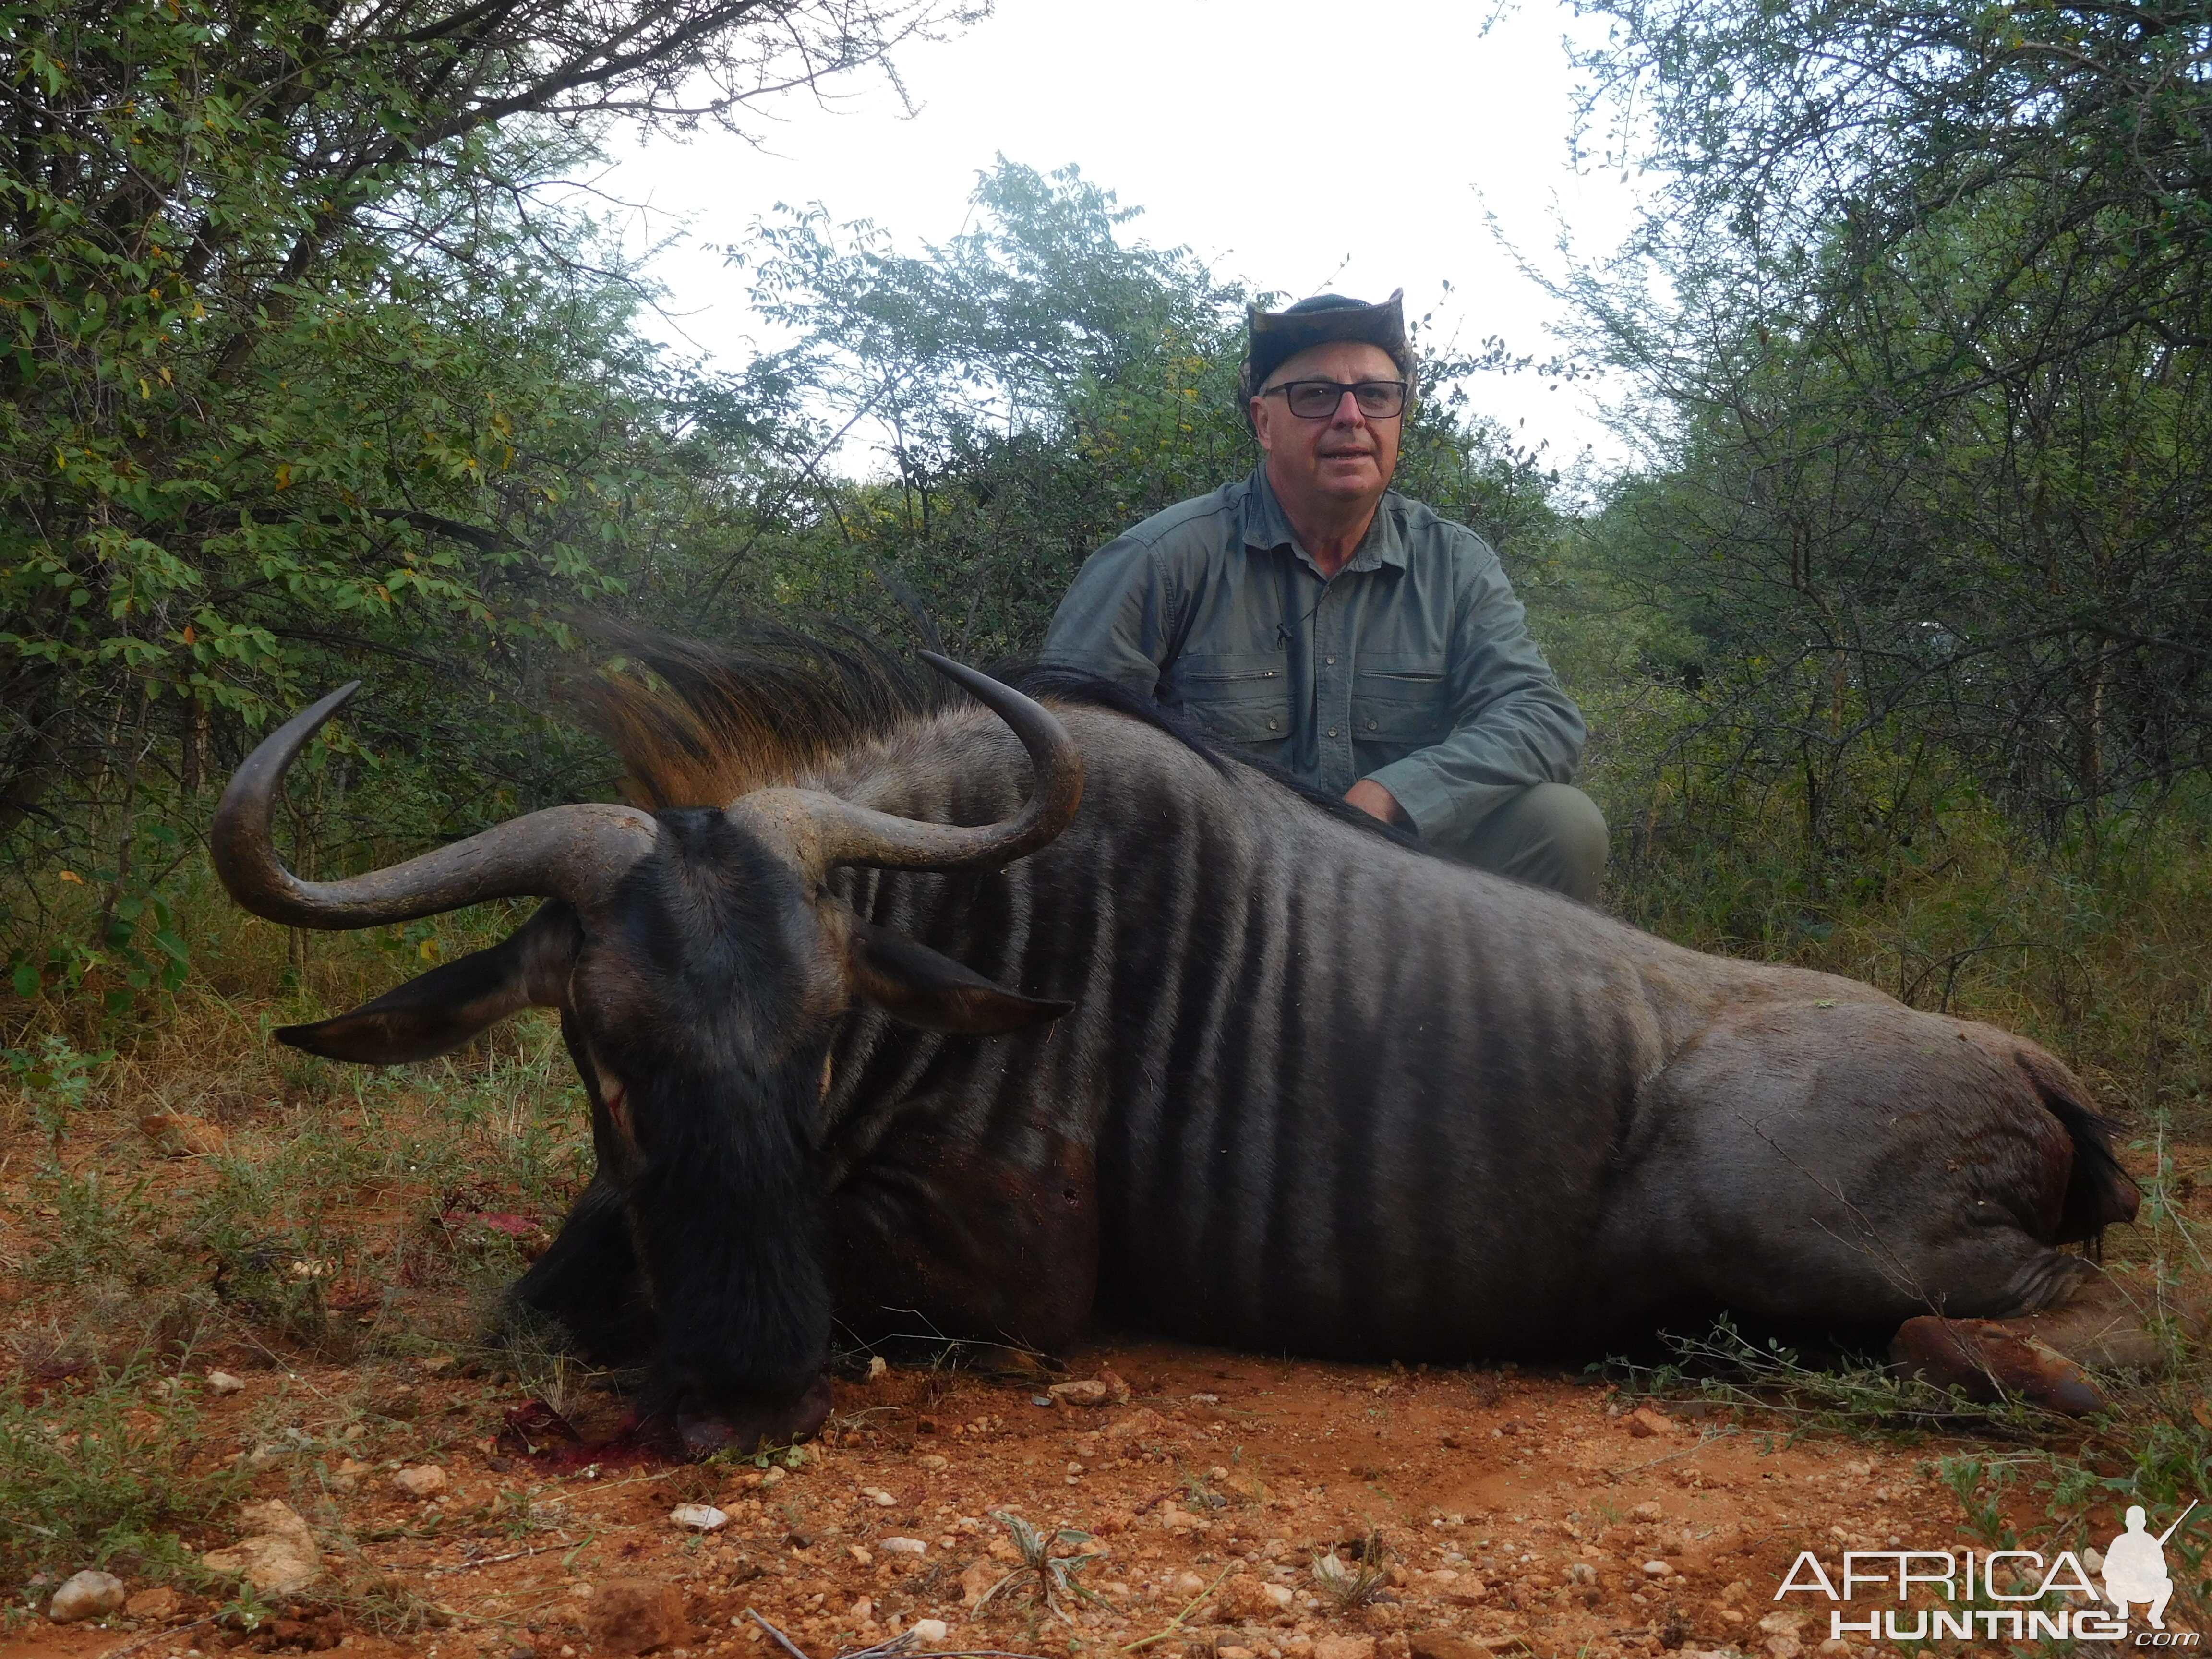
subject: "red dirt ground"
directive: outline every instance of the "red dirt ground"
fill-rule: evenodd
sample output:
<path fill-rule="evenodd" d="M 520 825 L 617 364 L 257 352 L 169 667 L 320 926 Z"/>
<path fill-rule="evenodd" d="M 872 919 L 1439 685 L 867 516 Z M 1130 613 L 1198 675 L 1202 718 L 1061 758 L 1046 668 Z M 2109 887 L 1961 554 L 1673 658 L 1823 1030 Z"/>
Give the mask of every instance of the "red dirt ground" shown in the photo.
<path fill-rule="evenodd" d="M 1591 1656 L 1726 1647 L 1794 1656 L 1796 1638 L 1771 1621 L 1776 1588 L 1800 1549 L 1956 1547 L 1960 1506 L 1931 1477 L 1936 1447 L 1882 1448 L 1837 1439 L 1796 1444 L 1723 1417 L 1640 1419 L 1610 1389 L 1565 1377 L 1291 1363 L 1150 1342 L 1073 1355 L 1069 1376 L 1126 1378 L 1128 1404 L 1036 1407 L 1034 1389 L 909 1370 L 841 1386 L 830 1433 L 796 1471 L 587 1468 L 552 1478 L 496 1446 L 502 1414 L 519 1397 L 435 1367 L 411 1378 L 420 1422 L 447 1421 L 444 1492 L 425 1503 L 396 1491 L 389 1463 L 330 1475 L 331 1498 L 362 1547 L 353 1566 L 408 1583 L 443 1609 L 444 1626 L 391 1642 L 350 1633 L 349 1651 L 574 1659 L 607 1650 L 586 1636 L 592 1599 L 611 1580 L 646 1579 L 678 1587 L 692 1634 L 667 1648 L 671 1659 L 775 1652 L 744 1610 L 755 1608 L 817 1659 L 885 1638 L 925 1617 L 945 1621 L 944 1646 L 1105 1656 L 1167 1632 L 1149 1651 L 1250 1659 L 1486 1659 L 1486 1655 Z M 1012 1555 L 997 1510 L 1095 1532 L 1100 1559 L 1080 1575 L 1102 1597 L 1061 1620 L 1006 1592 L 979 1611 L 970 1605 Z M 211 1655 L 234 1637 L 203 1626 L 169 1632 L 116 1619 L 101 1627 L 33 1625 L 4 1650 L 32 1659 Z M 1311 1571 L 1315 1553 L 1374 1532 L 1388 1551 L 1389 1598 L 1361 1612 L 1336 1608 Z M 305 1405 L 348 1380 L 305 1369 L 251 1373 L 244 1394 L 210 1405 L 210 1443 L 222 1443 L 220 1417 L 287 1395 Z M 725 1508 L 729 1524 L 704 1540 L 671 1522 L 672 1505 L 698 1500 Z M 489 1521 L 520 1494 L 550 1529 L 513 1535 Z M 295 1468 L 258 1475 L 257 1496 L 298 1495 Z M 886 1553 L 888 1536 L 921 1540 L 921 1554 Z M 1808 1622 L 1801 1645 L 1809 1654 L 1827 1633 Z M 1254 1587 L 1287 1585 L 1286 1608 Z"/>

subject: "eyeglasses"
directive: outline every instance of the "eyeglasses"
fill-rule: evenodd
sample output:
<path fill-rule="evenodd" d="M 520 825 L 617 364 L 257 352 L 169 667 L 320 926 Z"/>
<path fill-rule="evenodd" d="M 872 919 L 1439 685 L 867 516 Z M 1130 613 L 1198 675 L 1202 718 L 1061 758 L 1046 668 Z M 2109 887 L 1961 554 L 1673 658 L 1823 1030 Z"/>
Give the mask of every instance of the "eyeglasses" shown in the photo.
<path fill-rule="evenodd" d="M 1349 384 L 1322 380 L 1300 380 L 1285 382 L 1267 389 L 1261 396 L 1284 393 L 1291 413 L 1304 419 L 1326 419 L 1334 416 L 1346 392 L 1352 393 L 1363 416 L 1374 419 L 1395 418 L 1403 412 L 1410 386 L 1404 380 L 1371 380 Z"/>

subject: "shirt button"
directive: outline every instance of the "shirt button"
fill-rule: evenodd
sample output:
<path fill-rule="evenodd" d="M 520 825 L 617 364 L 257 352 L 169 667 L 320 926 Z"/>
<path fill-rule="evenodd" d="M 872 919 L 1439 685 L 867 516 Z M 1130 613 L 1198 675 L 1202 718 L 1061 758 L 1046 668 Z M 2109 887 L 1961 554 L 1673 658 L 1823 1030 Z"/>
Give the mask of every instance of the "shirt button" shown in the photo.
<path fill-rule="evenodd" d="M 1276 731 L 1279 729 L 1279 723 L 1277 718 L 1270 718 L 1268 721 L 1268 730 Z"/>
<path fill-rule="evenodd" d="M 1370 731 L 1377 730 L 1377 721 L 1371 718 L 1366 721 L 1366 728 Z"/>
<path fill-rule="evenodd" d="M 1325 664 L 1332 665 L 1335 663 L 1336 659 L 1335 655 L 1328 655 L 1325 657 Z"/>
<path fill-rule="evenodd" d="M 1329 738 L 1334 738 L 1338 736 L 1338 732 L 1336 728 L 1329 728 L 1327 734 Z"/>

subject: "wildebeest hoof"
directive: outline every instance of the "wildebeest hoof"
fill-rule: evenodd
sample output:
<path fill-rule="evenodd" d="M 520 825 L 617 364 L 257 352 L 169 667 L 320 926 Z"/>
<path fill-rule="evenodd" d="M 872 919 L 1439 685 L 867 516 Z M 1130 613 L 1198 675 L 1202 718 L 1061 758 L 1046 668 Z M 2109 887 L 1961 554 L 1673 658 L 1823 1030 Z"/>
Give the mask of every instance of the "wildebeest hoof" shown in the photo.
<path fill-rule="evenodd" d="M 748 1454 L 765 1445 L 790 1443 L 810 1437 L 818 1431 L 831 1411 L 832 1399 L 829 1378 L 823 1374 L 793 1401 L 781 1407 L 712 1407 L 690 1401 L 678 1406 L 674 1415 L 674 1432 L 684 1455 L 697 1461 L 730 1449 Z"/>
<path fill-rule="evenodd" d="M 2080 1417 L 2106 1409 L 2108 1402 L 2095 1382 L 2079 1364 L 2034 1337 L 2022 1335 L 2002 1322 L 1924 1316 L 1905 1322 L 1889 1348 L 1892 1360 L 1901 1374 L 1962 1389 L 1970 1398 L 1987 1403 L 2015 1398 L 2053 1413 Z"/>

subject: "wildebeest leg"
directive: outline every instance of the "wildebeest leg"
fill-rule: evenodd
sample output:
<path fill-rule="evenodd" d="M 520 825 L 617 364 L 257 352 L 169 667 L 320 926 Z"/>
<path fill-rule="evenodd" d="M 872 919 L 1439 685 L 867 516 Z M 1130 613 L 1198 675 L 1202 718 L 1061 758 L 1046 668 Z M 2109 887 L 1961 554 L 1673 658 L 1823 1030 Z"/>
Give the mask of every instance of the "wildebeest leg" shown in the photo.
<path fill-rule="evenodd" d="M 2090 1370 L 2162 1370 L 2170 1364 L 2172 1354 L 2153 1333 L 2153 1323 L 2161 1318 L 2172 1321 L 2191 1337 L 2203 1334 L 2204 1308 L 2144 1297 L 2099 1269 L 2084 1274 L 2069 1293 L 2044 1311 L 2004 1321 L 2013 1331 L 2039 1341 Z"/>
<path fill-rule="evenodd" d="M 2058 1301 L 2091 1268 L 2053 1243 L 2133 1213 L 2130 1189 L 2116 1170 L 2092 1170 L 2102 1149 L 2081 1149 L 2058 1109 L 2044 1100 L 2028 1055 L 2055 1069 L 2057 1063 L 2006 1034 L 1881 1003 L 1771 1006 L 1717 1021 L 1644 1087 L 1620 1158 L 1624 1173 L 1601 1226 L 1592 1282 L 1608 1288 L 1589 1310 L 1594 1320 L 1616 1322 L 1665 1304 L 1665 1289 L 1690 1289 L 1747 1316 L 1884 1334 L 1914 1315 L 1999 1318 L 2033 1313 Z M 2083 1198 L 2076 1168 L 2103 1181 Z"/>
<path fill-rule="evenodd" d="M 604 1366 L 641 1365 L 651 1358 L 658 1334 L 649 1294 L 638 1264 L 620 1194 L 610 1177 L 596 1177 L 573 1207 L 552 1244 L 510 1290 L 504 1318 L 510 1337 L 527 1337 L 527 1327 L 537 1322 L 558 1322 L 560 1339 L 580 1357 Z"/>
<path fill-rule="evenodd" d="M 1052 1351 L 1065 1349 L 1089 1316 L 1097 1280 L 1098 1229 L 1091 1151 L 1073 1139 L 1041 1131 L 1019 1153 L 988 1152 L 970 1141 L 910 1123 L 896 1127 L 851 1169 L 834 1195 L 831 1224 L 836 1245 L 836 1287 L 841 1319 L 866 1340 L 901 1334 L 940 1334 Z"/>

